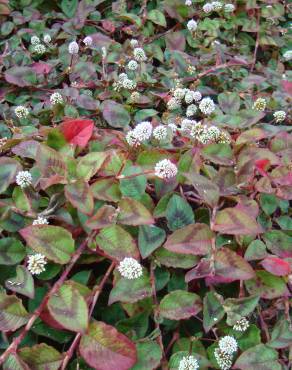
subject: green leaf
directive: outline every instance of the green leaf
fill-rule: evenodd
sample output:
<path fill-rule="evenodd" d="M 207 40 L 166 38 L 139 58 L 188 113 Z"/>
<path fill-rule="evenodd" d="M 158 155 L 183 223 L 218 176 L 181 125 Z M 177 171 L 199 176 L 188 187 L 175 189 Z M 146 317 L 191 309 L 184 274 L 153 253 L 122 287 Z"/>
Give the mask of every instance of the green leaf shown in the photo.
<path fill-rule="evenodd" d="M 28 195 L 26 191 L 20 187 L 16 187 L 13 189 L 12 198 L 15 203 L 15 206 L 19 209 L 27 212 L 31 210 L 31 206 L 30 201 Z"/>
<path fill-rule="evenodd" d="M 44 343 L 43 343 L 30 347 L 25 347 L 20 349 L 19 352 L 20 357 L 28 364 L 31 370 L 58 370 L 63 360 L 63 356 L 54 348 Z"/>
<path fill-rule="evenodd" d="M 140 109 L 135 113 L 134 120 L 137 122 L 141 122 L 146 120 L 147 118 L 155 116 L 159 113 L 157 110 L 151 109 Z"/>
<path fill-rule="evenodd" d="M 113 225 L 102 229 L 96 238 L 96 242 L 98 246 L 106 255 L 119 261 L 123 260 L 126 257 L 132 257 L 138 259 L 139 257 L 139 252 L 137 248 L 134 240 L 131 235 L 120 226 L 118 225 Z"/>
<path fill-rule="evenodd" d="M 18 293 L 26 296 L 30 298 L 34 298 L 34 281 L 31 274 L 29 272 L 24 266 L 18 265 L 16 268 L 16 276 L 15 278 L 11 278 L 5 281 L 5 284 L 6 288 Z"/>
<path fill-rule="evenodd" d="M 169 229 L 173 231 L 181 228 L 190 224 L 194 223 L 194 214 L 192 209 L 188 202 L 184 199 L 178 195 L 174 194 L 170 199 L 167 206 L 166 211 L 166 216 L 168 223 Z"/>
<path fill-rule="evenodd" d="M 7 295 L 0 291 L 0 330 L 4 332 L 14 331 L 28 322 L 29 316 L 20 299 L 13 295 Z"/>
<path fill-rule="evenodd" d="M 284 258 L 288 258 L 286 257 L 292 258 L 292 247 L 291 249 L 292 241 L 292 236 L 289 235 L 279 230 L 272 230 L 263 234 L 263 238 L 266 244 L 268 249 L 278 256 Z"/>
<path fill-rule="evenodd" d="M 121 194 L 118 182 L 113 179 L 100 179 L 98 180 L 92 184 L 90 188 L 93 195 L 96 199 L 108 201 L 113 202 L 118 202 L 121 198 Z"/>
<path fill-rule="evenodd" d="M 120 332 L 131 337 L 131 339 L 136 341 L 136 340 L 144 338 L 148 330 L 149 326 L 149 314 L 145 312 L 142 312 L 138 314 L 125 319 L 120 320 L 116 325 L 116 329 Z"/>
<path fill-rule="evenodd" d="M 217 185 L 213 182 L 205 177 L 195 173 L 189 173 L 185 175 L 190 182 L 191 182 L 198 194 L 201 199 L 206 203 L 212 207 L 216 206 L 219 200 L 219 189 Z"/>
<path fill-rule="evenodd" d="M 107 157 L 108 154 L 105 152 L 92 152 L 80 158 L 78 162 L 76 170 L 77 176 L 85 181 L 89 181 L 91 177 L 93 177 L 98 171 L 101 167 Z"/>
<path fill-rule="evenodd" d="M 263 259 L 268 255 L 267 251 L 266 246 L 261 240 L 255 240 L 251 242 L 246 250 L 244 257 L 247 261 L 258 260 Z"/>
<path fill-rule="evenodd" d="M 175 231 L 168 237 L 166 243 L 162 246 L 172 252 L 198 255 L 203 255 L 209 253 L 212 245 L 212 241 L 213 233 L 207 225 L 198 223 L 189 225 L 181 229 Z"/>
<path fill-rule="evenodd" d="M 238 111 L 240 107 L 240 98 L 238 94 L 236 93 L 222 93 L 218 95 L 218 102 L 220 107 L 223 111 L 225 113 L 232 114 L 238 112 Z"/>
<path fill-rule="evenodd" d="M 251 370 L 249 369 L 256 370 L 280 370 L 283 368 L 278 361 L 278 352 L 275 350 L 263 344 L 258 345 L 253 347 L 242 353 L 236 361 L 234 365 L 235 369 L 247 370 Z"/>
<path fill-rule="evenodd" d="M 286 348 L 290 346 L 292 342 L 292 331 L 290 322 L 287 320 L 283 319 L 275 323 L 271 336 L 271 340 L 268 343 L 269 346 L 278 349 Z"/>
<path fill-rule="evenodd" d="M 141 225 L 154 224 L 154 219 L 151 214 L 148 210 L 143 204 L 136 200 L 131 198 L 122 198 L 119 204 L 119 213 L 116 221 L 122 224 L 136 226 Z"/>
<path fill-rule="evenodd" d="M 112 290 L 109 297 L 109 305 L 119 301 L 125 303 L 134 303 L 147 297 L 151 296 L 152 292 L 150 281 L 149 277 L 146 271 L 147 270 L 143 270 L 143 274 L 141 277 L 131 280 L 118 276 L 117 277 Z"/>
<path fill-rule="evenodd" d="M 163 297 L 160 303 L 159 307 L 159 311 L 162 316 L 168 319 L 174 320 L 178 320 L 190 318 L 190 317 L 195 315 L 202 310 L 202 303 L 200 298 L 197 294 L 188 292 L 183 290 L 175 290 Z"/>
<path fill-rule="evenodd" d="M 254 311 L 258 304 L 259 300 L 259 296 L 249 296 L 251 297 L 241 298 L 230 298 L 226 299 L 223 305 L 224 309 L 227 314 L 227 319 L 226 321 L 229 326 L 232 326 L 243 317 L 247 316 Z"/>
<path fill-rule="evenodd" d="M 161 264 L 168 267 L 180 268 L 184 269 L 188 269 L 194 266 L 198 261 L 198 257 L 194 255 L 189 254 L 189 255 L 179 253 L 175 253 L 168 250 L 164 248 L 159 248 L 157 252 L 155 252 L 155 257 L 159 262 Z"/>
<path fill-rule="evenodd" d="M 73 18 L 77 9 L 78 5 L 78 0 L 62 0 L 60 6 L 63 12 L 66 16 L 68 18 Z"/>
<path fill-rule="evenodd" d="M 107 100 L 103 102 L 102 107 L 103 118 L 105 119 L 110 126 L 117 128 L 122 127 L 126 127 L 130 122 L 131 117 L 130 116 L 128 112 L 124 107 L 123 105 L 115 102 L 116 101 L 111 100 Z"/>
<path fill-rule="evenodd" d="M 9 354 L 3 365 L 3 370 L 30 370 L 30 369 L 27 364 L 22 361 L 17 354 Z"/>
<path fill-rule="evenodd" d="M 15 181 L 16 174 L 21 170 L 21 165 L 15 160 L 11 158 L 5 157 L 1 157 L 0 160 L 0 165 L 1 169 L 0 174 L 0 194 L 1 194 L 6 191 L 9 185 Z"/>
<path fill-rule="evenodd" d="M 238 207 L 232 208 L 226 208 L 223 210 L 216 213 L 215 221 L 214 230 L 222 234 L 241 235 L 253 235 L 258 234 L 263 232 L 262 227 L 257 223 L 255 218 L 250 214 L 243 210 Z"/>
<path fill-rule="evenodd" d="M 0 264 L 7 265 L 14 265 L 22 261 L 26 254 L 26 253 L 25 249 L 23 245 L 20 241 L 16 239 L 11 237 L 6 237 L 8 238 L 4 238 L 0 239 Z"/>
<path fill-rule="evenodd" d="M 68 284 L 61 286 L 58 292 L 49 298 L 48 307 L 50 313 L 55 320 L 64 328 L 72 331 L 84 333 L 86 331 L 88 324 L 88 309 L 87 304 L 83 296 L 71 285 Z"/>
<path fill-rule="evenodd" d="M 204 330 L 207 332 L 215 325 L 224 317 L 225 313 L 222 303 L 222 298 L 224 298 L 215 292 L 208 292 L 205 296 L 203 302 L 203 322 Z"/>
<path fill-rule="evenodd" d="M 81 355 L 90 366 L 97 370 L 114 370 L 112 369 L 126 370 L 130 369 L 137 361 L 136 346 L 126 336 L 120 333 L 113 327 L 102 322 L 91 320 L 87 334 L 82 336 L 79 348 Z"/>
<path fill-rule="evenodd" d="M 146 187 L 147 183 L 147 179 L 145 175 L 139 175 L 141 176 L 137 176 L 127 179 L 121 179 L 120 182 L 120 190 L 123 196 L 133 198 L 139 200 L 141 197 L 145 192 Z M 122 176 L 127 176 L 135 174 L 139 174 L 143 172 L 142 168 L 138 166 L 131 166 L 127 168 L 122 172 Z"/>
<path fill-rule="evenodd" d="M 94 207 L 94 201 L 93 196 L 90 190 L 88 183 L 83 181 L 84 180 L 77 180 L 79 181 L 73 183 L 65 185 L 65 195 L 69 202 L 81 212 L 88 215 L 91 215 L 93 211 Z"/>
<path fill-rule="evenodd" d="M 256 271 L 256 278 L 246 281 L 245 284 L 246 288 L 250 294 L 254 294 L 258 295 L 262 298 L 267 299 L 272 299 L 280 297 L 284 295 L 288 292 L 286 285 L 283 279 L 272 274 L 266 271 L 259 270 L 261 271 Z"/>
<path fill-rule="evenodd" d="M 137 363 L 130 369 L 133 370 L 152 370 L 156 368 L 157 368 L 160 363 L 162 356 L 162 352 L 159 345 L 156 342 L 152 341 L 149 341 L 145 342 L 137 343 L 137 358 L 138 356 Z"/>
<path fill-rule="evenodd" d="M 261 343 L 261 330 L 256 326 L 257 325 L 251 324 L 247 330 L 243 335 L 239 334 L 241 336 L 236 340 L 238 340 L 238 344 L 241 351 L 244 351 Z"/>
<path fill-rule="evenodd" d="M 40 225 L 36 226 L 29 226 L 24 229 L 20 230 L 20 234 L 25 240 L 29 247 L 33 249 L 33 250 L 46 256 L 48 259 L 60 264 L 64 264 L 68 263 L 74 251 L 74 241 L 71 234 L 63 228 L 58 226 L 44 225 Z"/>
<path fill-rule="evenodd" d="M 206 160 L 210 160 L 212 162 L 216 164 L 228 166 L 232 166 L 234 164 L 233 153 L 231 148 L 229 144 L 220 143 L 216 144 L 217 143 L 213 143 L 207 145 L 202 148 L 202 155 Z"/>
<path fill-rule="evenodd" d="M 147 226 L 149 225 L 139 226 L 138 246 L 142 257 L 143 258 L 145 258 L 152 254 L 152 252 L 162 245 L 166 237 L 166 232 L 162 229 L 153 225 Z"/>
<path fill-rule="evenodd" d="M 245 280 L 252 279 L 255 275 L 255 274 L 251 266 L 239 255 L 235 252 L 227 248 L 221 248 L 216 252 L 215 257 L 215 269 L 216 275 L 227 278 L 233 280 Z"/>
<path fill-rule="evenodd" d="M 148 14 L 147 18 L 152 21 L 152 22 L 161 26 L 166 27 L 166 20 L 164 14 L 160 11 L 156 9 L 152 9 Z"/>
<path fill-rule="evenodd" d="M 260 195 L 260 203 L 261 207 L 266 214 L 269 215 L 273 214 L 277 208 L 278 206 L 278 200 L 274 194 L 266 194 L 264 193 Z"/>

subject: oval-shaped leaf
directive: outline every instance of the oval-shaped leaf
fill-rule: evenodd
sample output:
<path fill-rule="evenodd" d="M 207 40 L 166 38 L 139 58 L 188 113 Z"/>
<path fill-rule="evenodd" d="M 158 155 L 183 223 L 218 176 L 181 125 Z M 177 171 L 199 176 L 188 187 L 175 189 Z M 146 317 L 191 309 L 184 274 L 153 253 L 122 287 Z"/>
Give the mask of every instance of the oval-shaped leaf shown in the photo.
<path fill-rule="evenodd" d="M 25 257 L 26 253 L 25 249 L 22 243 L 18 240 L 14 238 L 9 237 L 0 239 L 0 264 L 7 265 L 14 265 L 21 261 Z"/>
<path fill-rule="evenodd" d="M 16 268 L 16 276 L 15 278 L 11 278 L 5 281 L 5 286 L 12 291 L 13 291 L 26 296 L 30 298 L 34 298 L 34 281 L 31 274 L 30 273 L 24 266 L 18 265 Z"/>
<path fill-rule="evenodd" d="M 0 169 L 1 167 L 0 176 L 0 194 L 2 194 L 7 189 L 9 185 L 15 181 L 15 177 L 18 171 L 20 171 L 22 167 L 21 166 L 17 161 L 11 158 L 6 157 L 2 157 L 1 159 L 0 157 Z"/>
<path fill-rule="evenodd" d="M 20 299 L 13 295 L 7 295 L 4 293 L 0 292 L 0 330 L 4 332 L 14 331 L 28 322 L 29 316 Z"/>
<path fill-rule="evenodd" d="M 176 194 L 174 194 L 170 199 L 167 205 L 166 212 L 166 216 L 168 223 L 169 229 L 173 231 L 181 228 L 190 224 L 194 223 L 194 215 L 193 211 L 191 207 L 185 199 Z"/>
<path fill-rule="evenodd" d="M 234 366 L 236 369 L 247 370 L 251 370 L 249 369 L 256 370 L 281 370 L 282 368 L 281 364 L 278 361 L 278 352 L 275 350 L 263 344 L 260 344 L 253 347 L 242 353 L 236 361 Z"/>
<path fill-rule="evenodd" d="M 88 183 L 83 181 L 84 180 L 79 180 L 73 183 L 65 185 L 65 195 L 69 202 L 81 212 L 88 215 L 91 215 L 93 211 L 94 205 L 94 201 L 93 196 L 90 190 Z"/>
<path fill-rule="evenodd" d="M 128 112 L 124 107 L 123 105 L 116 102 L 112 100 L 108 100 L 102 103 L 102 111 L 104 119 L 105 119 L 110 126 L 117 127 L 123 127 L 127 126 L 130 122 L 130 116 Z"/>
<path fill-rule="evenodd" d="M 138 245 L 142 258 L 146 258 L 147 257 L 155 250 L 159 247 L 161 246 L 164 241 L 166 236 L 166 232 L 162 229 L 153 225 L 145 225 L 139 227 Z"/>
<path fill-rule="evenodd" d="M 31 347 L 25 347 L 19 350 L 19 355 L 29 366 L 30 370 L 58 370 L 63 360 L 63 356 L 54 348 L 44 343 L 42 343 Z"/>
<path fill-rule="evenodd" d="M 119 212 L 118 216 L 117 221 L 122 224 L 136 226 L 141 225 L 154 224 L 154 219 L 149 211 L 143 204 L 136 200 L 131 198 L 123 198 L 119 203 Z"/>

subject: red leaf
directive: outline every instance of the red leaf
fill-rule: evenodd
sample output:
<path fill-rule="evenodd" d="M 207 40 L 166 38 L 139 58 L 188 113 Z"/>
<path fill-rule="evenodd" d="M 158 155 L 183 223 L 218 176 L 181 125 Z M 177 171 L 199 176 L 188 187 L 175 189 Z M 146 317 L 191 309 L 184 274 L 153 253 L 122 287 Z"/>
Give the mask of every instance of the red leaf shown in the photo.
<path fill-rule="evenodd" d="M 271 256 L 267 256 L 261 263 L 265 270 L 276 276 L 284 276 L 290 274 L 291 270 L 290 264 L 288 262 L 277 257 Z"/>
<path fill-rule="evenodd" d="M 270 164 L 270 161 L 267 159 L 260 159 L 255 161 L 255 165 L 259 173 L 263 176 L 267 177 L 269 175 L 266 172 L 267 169 Z"/>
<path fill-rule="evenodd" d="M 92 135 L 94 126 L 94 122 L 92 120 L 84 119 L 72 119 L 64 121 L 61 125 L 60 128 L 66 139 L 69 143 L 77 145 L 83 148 L 86 147 L 86 146 Z"/>
<path fill-rule="evenodd" d="M 292 82 L 291 82 L 287 80 L 282 80 L 282 86 L 285 92 L 286 92 L 290 95 L 292 95 Z"/>
<path fill-rule="evenodd" d="M 51 71 L 52 67 L 52 66 L 46 63 L 40 62 L 36 62 L 32 64 L 32 69 L 38 74 L 47 74 Z"/>

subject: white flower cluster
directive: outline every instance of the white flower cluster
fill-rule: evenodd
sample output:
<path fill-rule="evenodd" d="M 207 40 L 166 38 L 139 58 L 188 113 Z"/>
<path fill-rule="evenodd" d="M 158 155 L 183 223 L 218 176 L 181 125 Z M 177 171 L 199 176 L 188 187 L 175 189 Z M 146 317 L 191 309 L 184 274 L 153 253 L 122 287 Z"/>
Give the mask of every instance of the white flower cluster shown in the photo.
<path fill-rule="evenodd" d="M 48 44 L 51 42 L 51 36 L 49 34 L 45 34 L 43 38 L 43 41 Z"/>
<path fill-rule="evenodd" d="M 63 103 L 63 99 L 62 95 L 58 92 L 53 93 L 50 97 L 50 101 L 52 105 L 61 104 Z"/>
<path fill-rule="evenodd" d="M 40 44 L 41 41 L 40 40 L 38 36 L 34 35 L 31 37 L 30 43 L 31 41 L 31 45 L 35 45 Z"/>
<path fill-rule="evenodd" d="M 93 40 L 91 36 L 87 36 L 83 39 L 83 44 L 84 42 L 85 46 L 89 47 L 92 46 L 93 42 Z"/>
<path fill-rule="evenodd" d="M 292 50 L 290 50 L 286 51 L 283 55 L 283 58 L 287 61 L 288 61 L 292 60 Z"/>
<path fill-rule="evenodd" d="M 199 365 L 197 360 L 194 356 L 190 355 L 186 356 L 185 356 L 180 360 L 178 370 L 195 370 L 199 369 Z"/>
<path fill-rule="evenodd" d="M 136 48 L 138 45 L 138 40 L 134 39 L 133 38 L 130 42 L 130 44 L 132 48 Z"/>
<path fill-rule="evenodd" d="M 185 0 L 185 5 L 187 6 L 191 6 L 192 4 L 192 0 Z"/>
<path fill-rule="evenodd" d="M 249 325 L 249 322 L 247 318 L 246 317 L 242 317 L 241 319 L 237 321 L 233 327 L 233 328 L 235 331 L 244 332 L 248 329 Z"/>
<path fill-rule="evenodd" d="M 45 256 L 39 253 L 36 254 L 28 256 L 28 262 L 27 267 L 31 274 L 36 275 L 37 275 L 45 271 L 45 266 L 47 263 Z"/>
<path fill-rule="evenodd" d="M 203 98 L 199 105 L 199 108 L 201 112 L 207 115 L 209 115 L 216 109 L 214 101 L 209 97 L 205 97 L 207 98 Z"/>
<path fill-rule="evenodd" d="M 31 185 L 32 183 L 32 176 L 29 171 L 19 171 L 16 176 L 16 184 L 20 186 L 21 188 L 25 188 Z"/>
<path fill-rule="evenodd" d="M 167 127 L 163 125 L 158 125 L 160 126 L 155 127 L 153 131 L 153 136 L 155 139 L 160 141 L 166 139 L 168 131 L 167 132 Z"/>
<path fill-rule="evenodd" d="M 213 11 L 214 9 L 213 5 L 211 4 L 213 3 L 206 3 L 205 5 L 204 3 L 203 10 L 206 14 L 207 14 Z"/>
<path fill-rule="evenodd" d="M 152 134 L 153 129 L 152 124 L 148 121 L 144 121 L 136 125 L 136 126 L 133 130 L 129 131 L 127 135 L 126 134 L 126 139 L 129 145 L 132 146 L 136 146 L 140 145 L 140 143 L 144 141 L 149 140 Z"/>
<path fill-rule="evenodd" d="M 203 9 L 203 11 L 207 14 L 212 12 L 213 11 L 218 11 L 222 10 L 223 6 L 223 3 L 219 1 L 212 1 L 214 2 L 204 4 Z M 228 13 L 232 12 L 235 10 L 235 6 L 233 4 L 229 3 L 224 5 L 224 11 Z"/>
<path fill-rule="evenodd" d="M 7 142 L 8 138 L 7 137 L 3 137 L 1 138 L 0 139 L 0 150 L 1 148 L 1 147 L 5 145 Z"/>
<path fill-rule="evenodd" d="M 180 108 L 183 102 L 183 101 L 187 104 L 191 104 L 191 103 L 200 101 L 202 97 L 201 93 L 199 91 L 195 91 L 185 88 L 181 88 L 179 87 L 175 89 L 172 92 L 173 97 L 168 101 L 167 105 L 169 110 L 174 110 Z M 194 110 L 194 107 L 190 109 Z"/>
<path fill-rule="evenodd" d="M 14 110 L 16 116 L 21 119 L 21 118 L 25 118 L 29 115 L 29 111 L 25 106 L 19 105 L 21 106 L 17 106 Z"/>
<path fill-rule="evenodd" d="M 174 123 L 170 123 L 169 122 L 168 127 L 171 129 L 172 133 L 176 133 L 178 128 L 176 124 Z"/>
<path fill-rule="evenodd" d="M 46 49 L 45 45 L 41 44 L 36 44 L 38 45 L 34 45 L 33 50 L 35 53 L 41 55 L 45 53 L 46 51 Z"/>
<path fill-rule="evenodd" d="M 214 353 L 215 358 L 221 370 L 229 370 L 232 366 L 232 356 L 223 352 L 218 348 L 215 348 Z"/>
<path fill-rule="evenodd" d="M 129 98 L 130 102 L 134 103 L 138 102 L 141 96 L 139 92 L 135 91 L 133 92 L 132 92 Z"/>
<path fill-rule="evenodd" d="M 137 70 L 138 66 L 138 64 L 136 60 L 130 60 L 127 65 L 127 66 L 129 70 L 133 70 L 133 71 Z"/>
<path fill-rule="evenodd" d="M 193 116 L 197 111 L 197 106 L 194 104 L 192 104 L 188 106 L 186 112 L 186 116 L 189 117 Z"/>
<path fill-rule="evenodd" d="M 228 135 L 217 127 L 212 125 L 210 126 L 204 125 L 200 122 L 186 118 L 182 120 L 180 129 L 183 134 L 189 136 L 203 144 L 207 144 L 212 142 L 221 143 L 230 143 L 230 139 Z"/>
<path fill-rule="evenodd" d="M 147 59 L 144 49 L 140 47 L 135 47 L 133 51 L 134 59 L 139 62 L 143 62 L 147 60 Z"/>
<path fill-rule="evenodd" d="M 223 6 L 222 2 L 218 1 L 215 1 L 211 3 L 214 10 L 215 11 L 220 11 L 223 7 Z"/>
<path fill-rule="evenodd" d="M 113 86 L 115 91 L 120 91 L 121 88 L 124 88 L 128 90 L 133 90 L 135 89 L 137 85 L 135 81 L 130 79 L 126 73 L 121 73 L 118 77 L 118 81 L 114 82 Z"/>
<path fill-rule="evenodd" d="M 267 103 L 265 99 L 263 98 L 260 98 L 256 99 L 256 100 L 253 105 L 253 109 L 257 110 L 258 111 L 264 111 L 266 107 Z"/>
<path fill-rule="evenodd" d="M 230 13 L 234 11 L 235 10 L 235 6 L 233 4 L 229 3 L 227 4 L 225 4 L 224 9 L 225 12 L 229 12 Z"/>
<path fill-rule="evenodd" d="M 170 179 L 176 176 L 177 172 L 177 168 L 176 165 L 169 160 L 167 158 L 156 163 L 155 168 L 155 175 L 160 178 L 169 179 Z"/>
<path fill-rule="evenodd" d="M 41 216 L 37 216 L 39 217 L 33 221 L 33 225 L 48 225 L 49 223 L 47 219 Z"/>
<path fill-rule="evenodd" d="M 228 335 L 223 337 L 219 340 L 219 348 L 222 352 L 230 355 L 236 352 L 238 348 L 238 345 L 236 339 L 233 337 Z"/>
<path fill-rule="evenodd" d="M 73 42 L 70 42 L 68 46 L 68 50 L 69 54 L 74 55 L 78 54 L 79 50 L 79 46 L 77 42 L 75 41 L 71 41 Z"/>
<path fill-rule="evenodd" d="M 187 27 L 189 31 L 193 32 L 197 29 L 197 25 L 198 26 L 196 21 L 192 19 L 188 21 L 187 26 Z"/>
<path fill-rule="evenodd" d="M 274 112 L 273 116 L 274 116 L 276 123 L 279 123 L 284 121 L 286 117 L 286 112 L 284 111 L 278 111 Z"/>
<path fill-rule="evenodd" d="M 126 257 L 119 263 L 118 270 L 123 277 L 130 280 L 138 278 L 142 276 L 143 272 L 142 267 L 139 262 L 135 259 L 131 257 Z"/>

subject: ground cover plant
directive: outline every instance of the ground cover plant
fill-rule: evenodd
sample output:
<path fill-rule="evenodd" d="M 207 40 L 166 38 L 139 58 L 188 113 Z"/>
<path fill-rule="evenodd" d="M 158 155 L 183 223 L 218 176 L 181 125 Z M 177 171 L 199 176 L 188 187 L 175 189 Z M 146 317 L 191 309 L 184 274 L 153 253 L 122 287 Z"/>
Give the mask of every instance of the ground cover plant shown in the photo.
<path fill-rule="evenodd" d="M 292 197 L 291 79 L 291 5 L 287 1 L 269 0 L 207 1 L 199 0 L 128 1 L 80 0 L 0 0 L 0 233 L 0 367 L 6 370 L 55 370 L 59 369 L 136 370 L 168 369 L 189 370 L 205 369 L 278 370 L 291 368 L 292 359 L 291 294 L 292 284 L 292 223 L 289 202 Z"/>

